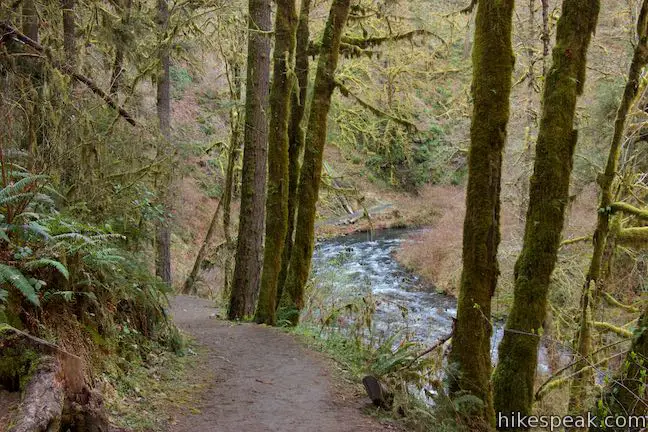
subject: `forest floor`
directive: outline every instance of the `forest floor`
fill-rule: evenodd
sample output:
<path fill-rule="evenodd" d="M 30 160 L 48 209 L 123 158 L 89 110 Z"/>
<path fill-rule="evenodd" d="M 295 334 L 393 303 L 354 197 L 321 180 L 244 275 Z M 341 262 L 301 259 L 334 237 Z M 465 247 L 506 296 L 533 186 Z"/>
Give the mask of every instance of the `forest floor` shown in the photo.
<path fill-rule="evenodd" d="M 361 411 L 370 402 L 334 373 L 332 361 L 300 344 L 293 336 L 274 328 L 249 324 L 237 324 L 220 319 L 217 310 L 209 300 L 185 296 L 177 296 L 171 302 L 174 319 L 178 326 L 194 338 L 201 347 L 198 359 L 190 364 L 189 376 L 206 384 L 197 406 L 184 415 L 174 416 L 176 420 L 170 428 L 171 432 L 192 431 L 207 431 L 232 432 L 249 431 L 260 432 L 285 430 L 311 432 L 391 431 L 400 430 L 397 426 L 382 423 Z"/>

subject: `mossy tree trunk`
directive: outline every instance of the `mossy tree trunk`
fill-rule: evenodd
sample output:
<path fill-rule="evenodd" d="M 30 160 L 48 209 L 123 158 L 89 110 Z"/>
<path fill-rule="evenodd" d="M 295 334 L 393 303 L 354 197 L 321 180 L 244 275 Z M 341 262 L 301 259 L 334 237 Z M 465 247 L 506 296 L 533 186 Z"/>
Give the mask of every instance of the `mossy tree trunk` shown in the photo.
<path fill-rule="evenodd" d="M 22 6 L 22 32 L 28 37 L 34 41 L 39 42 L 39 36 L 40 20 L 38 12 L 36 8 L 36 4 L 34 0 L 24 0 Z"/>
<path fill-rule="evenodd" d="M 509 115 L 509 100 L 514 59 L 511 40 L 514 0 L 479 0 L 477 8 L 473 53 L 473 77 L 472 86 L 473 106 L 469 168 L 463 241 L 463 266 L 457 314 L 449 363 L 450 391 L 452 398 L 468 394 L 476 396 L 484 403 L 474 414 L 471 424 L 484 429 L 489 429 L 495 424 L 490 383 L 491 366 L 490 340 L 492 332 L 491 317 L 491 298 L 496 288 L 499 272 L 497 260 L 497 252 L 500 239 L 500 200 L 502 155 L 506 140 Z"/>
<path fill-rule="evenodd" d="M 231 204 L 235 183 L 235 166 L 239 156 L 240 150 L 240 140 L 241 118 L 238 103 L 240 102 L 242 90 L 241 67 L 236 57 L 226 61 L 229 65 L 228 72 L 230 87 L 230 96 L 236 103 L 230 110 L 230 150 L 228 161 L 223 201 L 223 228 L 226 244 L 225 258 L 223 265 L 224 278 L 223 279 L 223 293 L 225 297 L 229 296 L 231 289 L 233 265 L 233 256 L 232 251 L 234 250 L 233 241 L 231 233 Z"/>
<path fill-rule="evenodd" d="M 295 325 L 299 319 L 299 312 L 303 306 L 305 286 L 309 275 L 314 245 L 314 227 L 321 176 L 324 149 L 327 133 L 327 118 L 335 85 L 335 73 L 338 62 L 341 37 L 346 24 L 350 8 L 350 0 L 334 0 L 327 21 L 320 50 L 305 141 L 305 150 L 298 190 L 298 207 L 294 242 L 285 286 L 287 308 L 291 311 L 290 320 Z"/>
<path fill-rule="evenodd" d="M 544 90 L 542 114 L 536 148 L 534 172 L 530 182 L 530 197 L 526 220 L 523 247 L 514 269 L 515 284 L 513 305 L 506 323 L 503 339 L 499 347 L 499 362 L 494 374 L 495 410 L 505 415 L 513 412 L 525 415 L 531 414 L 538 349 L 546 313 L 547 297 L 551 275 L 555 266 L 564 220 L 566 206 L 569 200 L 569 185 L 573 162 L 574 149 L 577 141 L 577 131 L 573 129 L 577 97 L 583 92 L 586 68 L 586 55 L 591 36 L 595 29 L 599 10 L 599 0 L 564 0 L 561 15 L 557 27 L 556 45 L 553 51 L 553 64 L 548 74 Z"/>
<path fill-rule="evenodd" d="M 304 131 L 302 125 L 305 112 L 309 74 L 309 62 L 308 51 L 310 39 L 309 22 L 311 0 L 302 0 L 296 36 L 295 73 L 297 80 L 297 85 L 292 92 L 290 120 L 288 133 L 289 139 L 289 160 L 288 217 L 288 221 L 281 264 L 281 270 L 279 274 L 277 292 L 278 306 L 282 298 L 294 240 L 295 220 L 297 205 L 297 193 L 300 170 L 300 158 L 304 145 Z"/>
<path fill-rule="evenodd" d="M 171 134 L 170 123 L 170 116 L 171 112 L 170 105 L 170 77 L 169 73 L 170 65 L 170 50 L 168 46 L 164 45 L 160 47 L 160 70 L 157 82 L 157 112 L 160 132 L 165 142 L 165 146 L 170 142 Z M 171 274 L 171 254 L 170 250 L 171 236 L 168 218 L 160 222 L 156 228 L 156 275 L 162 279 L 166 284 L 171 284 L 172 279 Z M 169 10 L 167 0 L 158 0 L 158 22 L 159 30 L 162 34 L 166 33 L 169 20 Z M 169 211 L 169 191 L 164 191 L 161 198 L 167 212 Z M 164 179 L 160 182 L 162 191 L 171 185 L 171 176 L 167 174 Z"/>
<path fill-rule="evenodd" d="M 122 39 L 124 35 L 120 33 L 121 39 L 120 37 L 115 46 L 115 54 L 112 69 L 109 93 L 114 96 L 119 92 L 124 72 L 124 67 L 125 41 Z M 118 4 L 119 12 L 121 16 L 121 25 L 125 26 L 129 25 L 132 4 L 132 0 L 120 0 Z"/>
<path fill-rule="evenodd" d="M 266 208 L 265 244 L 261 286 L 255 319 L 256 323 L 276 324 L 277 287 L 288 222 L 289 164 L 289 131 L 290 107 L 294 70 L 293 65 L 296 41 L 297 18 L 295 0 L 276 0 L 277 8 L 275 19 L 275 39 L 273 59 L 273 79 L 270 96 L 270 127 L 268 141 L 268 174 Z"/>
<path fill-rule="evenodd" d="M 243 165 L 241 199 L 237 247 L 231 294 L 228 311 L 228 319 L 241 319 L 253 315 L 259 290 L 263 242 L 263 232 L 265 212 L 265 194 L 268 127 L 267 111 L 268 107 L 270 60 L 271 4 L 270 0 L 249 0 L 247 72 Z"/>
<path fill-rule="evenodd" d="M 597 224 L 593 237 L 593 250 L 590 264 L 583 287 L 581 302 L 581 317 L 577 341 L 577 355 L 580 360 L 575 366 L 575 370 L 581 370 L 588 364 L 588 360 L 591 353 L 591 325 L 588 317 L 592 314 L 588 310 L 591 306 L 590 295 L 601 290 L 600 281 L 602 261 L 610 228 L 610 212 L 606 210 L 613 204 L 613 184 L 618 168 L 620 153 L 623 141 L 627 116 L 638 95 L 642 70 L 648 62 L 648 0 L 644 0 L 637 22 L 637 31 L 638 43 L 635 48 L 623 96 L 617 112 L 612 139 L 605 170 L 598 179 L 601 192 Z M 587 409 L 588 395 L 588 390 L 593 384 L 593 375 L 590 367 L 583 372 L 578 372 L 572 381 L 570 392 L 569 412 L 573 414 L 579 414 Z"/>
<path fill-rule="evenodd" d="M 63 27 L 63 42 L 66 64 L 74 70 L 76 67 L 76 31 L 75 8 L 76 0 L 61 0 Z"/>
<path fill-rule="evenodd" d="M 24 82 L 22 89 L 32 101 L 28 107 L 29 111 L 28 116 L 29 121 L 24 143 L 23 148 L 29 152 L 31 156 L 30 164 L 35 165 L 38 158 L 39 151 L 42 143 L 43 116 L 41 114 L 42 94 L 42 87 L 44 79 L 42 64 L 37 61 L 23 62 L 26 71 L 30 78 Z M 34 0 L 25 0 L 22 4 L 21 12 L 22 24 L 22 32 L 28 37 L 34 41 L 38 42 L 39 38 L 40 20 L 38 11 Z"/>
<path fill-rule="evenodd" d="M 607 386 L 606 390 L 594 409 L 594 413 L 600 420 L 606 416 L 623 417 L 636 416 L 640 417 L 648 415 L 648 404 L 646 396 L 648 385 L 648 331 L 648 307 L 645 308 L 639 320 L 633 339 L 631 347 L 622 365 L 619 375 Z M 617 431 L 640 430 L 640 428 L 633 429 L 629 427 L 607 428 L 603 426 L 589 429 L 595 431 Z"/>

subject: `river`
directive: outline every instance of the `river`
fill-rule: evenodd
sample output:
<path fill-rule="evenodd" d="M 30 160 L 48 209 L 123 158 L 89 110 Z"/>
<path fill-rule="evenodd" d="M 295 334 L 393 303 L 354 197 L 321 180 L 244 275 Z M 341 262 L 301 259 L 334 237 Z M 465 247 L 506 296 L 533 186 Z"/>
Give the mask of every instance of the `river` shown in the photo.
<path fill-rule="evenodd" d="M 455 298 L 435 291 L 433 287 L 405 268 L 395 259 L 394 254 L 404 241 L 408 241 L 417 231 L 404 229 L 379 230 L 373 233 L 358 233 L 326 240 L 318 243 L 313 258 L 312 271 L 316 290 L 330 302 L 340 306 L 355 299 L 371 294 L 376 305 L 376 310 L 373 317 L 373 330 L 383 337 L 399 332 L 409 334 L 411 338 L 425 346 L 431 345 L 450 334 L 457 303 Z M 503 335 L 503 323 L 496 323 L 491 344 L 493 362 L 497 362 L 497 347 Z M 549 373 L 547 344 L 545 342 L 540 348 L 538 372 L 544 374 Z"/>

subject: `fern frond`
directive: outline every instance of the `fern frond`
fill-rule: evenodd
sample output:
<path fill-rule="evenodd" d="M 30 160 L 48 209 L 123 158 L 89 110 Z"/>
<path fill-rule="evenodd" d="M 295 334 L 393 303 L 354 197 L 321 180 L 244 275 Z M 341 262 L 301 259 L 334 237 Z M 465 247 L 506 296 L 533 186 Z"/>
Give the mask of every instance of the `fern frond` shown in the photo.
<path fill-rule="evenodd" d="M 56 205 L 53 199 L 50 195 L 42 193 L 36 193 L 33 199 L 33 201 L 38 203 L 40 204 L 44 204 L 52 207 Z"/>
<path fill-rule="evenodd" d="M 0 190 L 0 199 L 10 196 L 22 193 L 26 188 L 35 183 L 39 181 L 48 179 L 48 176 L 42 175 L 32 175 L 24 178 L 12 184 L 6 186 Z"/>
<path fill-rule="evenodd" d="M 65 195 L 62 194 L 52 186 L 48 184 L 43 187 L 44 191 L 48 193 L 50 197 L 56 197 L 62 200 L 66 199 Z"/>
<path fill-rule="evenodd" d="M 40 219 L 41 215 L 39 213 L 33 212 L 25 211 L 14 217 L 14 221 L 20 219 L 24 218 L 27 219 L 32 219 L 36 220 Z"/>
<path fill-rule="evenodd" d="M 127 238 L 123 235 L 119 234 L 108 233 L 106 234 L 100 234 L 92 235 L 91 237 L 93 240 L 101 242 L 101 241 L 116 240 L 124 240 Z"/>
<path fill-rule="evenodd" d="M 1 288 L 0 289 L 0 302 L 6 302 L 8 296 L 8 292 L 5 290 Z"/>
<path fill-rule="evenodd" d="M 39 300 L 33 287 L 21 272 L 15 268 L 4 264 L 0 264 L 0 283 L 7 283 L 13 286 L 17 289 L 32 303 L 37 306 L 39 305 Z"/>
<path fill-rule="evenodd" d="M 84 243 L 93 244 L 96 242 L 92 238 L 77 232 L 67 232 L 69 233 L 64 233 L 56 235 L 52 238 L 55 240 L 74 240 L 83 242 Z"/>
<path fill-rule="evenodd" d="M 10 172 L 11 177 L 22 178 L 31 175 L 26 168 L 18 164 L 11 162 L 7 162 L 5 161 L 4 165 L 9 168 L 10 168 L 9 172 Z M 3 163 L 0 163 L 0 167 L 2 167 Z"/>
<path fill-rule="evenodd" d="M 24 229 L 24 230 L 33 232 L 33 233 L 42 237 L 48 241 L 51 237 L 48 228 L 34 221 L 32 221 L 25 225 L 20 225 L 20 228 Z"/>
<path fill-rule="evenodd" d="M 32 270 L 37 268 L 48 267 L 53 267 L 67 279 L 69 279 L 69 272 L 65 265 L 58 261 L 52 259 L 42 258 L 40 259 L 34 260 L 26 263 L 25 266 L 27 269 Z"/>
<path fill-rule="evenodd" d="M 8 195 L 2 195 L 2 191 L 0 191 L 0 205 L 4 206 L 11 203 L 21 201 L 28 201 L 33 198 L 35 194 L 30 192 L 24 193 L 20 193 Z"/>

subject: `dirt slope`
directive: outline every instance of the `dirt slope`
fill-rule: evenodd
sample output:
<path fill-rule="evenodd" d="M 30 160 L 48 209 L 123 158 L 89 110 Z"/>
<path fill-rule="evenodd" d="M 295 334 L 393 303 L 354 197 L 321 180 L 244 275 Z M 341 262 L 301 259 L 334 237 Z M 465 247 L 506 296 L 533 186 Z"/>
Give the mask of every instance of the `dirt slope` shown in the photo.
<path fill-rule="evenodd" d="M 300 345 L 290 336 L 275 329 L 249 324 L 238 325 L 215 318 L 216 311 L 209 301 L 192 297 L 180 296 L 172 300 L 173 316 L 178 325 L 193 336 L 208 351 L 204 357 L 198 357 L 195 373 L 206 375 L 207 389 L 195 413 L 180 418 L 171 428 L 172 432 L 189 431 L 247 432 L 285 431 L 322 432 L 366 432 L 395 430 L 393 426 L 381 424 L 360 412 L 361 405 L 369 401 L 343 400 L 345 392 L 335 387 L 335 380 L 328 370 L 329 363 L 318 354 L 309 351 Z"/>

